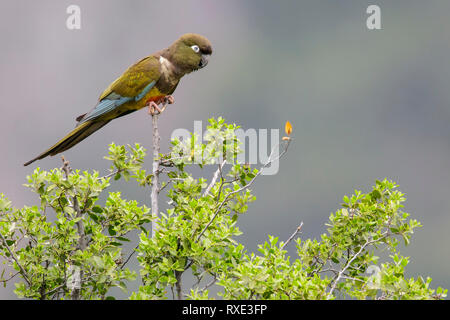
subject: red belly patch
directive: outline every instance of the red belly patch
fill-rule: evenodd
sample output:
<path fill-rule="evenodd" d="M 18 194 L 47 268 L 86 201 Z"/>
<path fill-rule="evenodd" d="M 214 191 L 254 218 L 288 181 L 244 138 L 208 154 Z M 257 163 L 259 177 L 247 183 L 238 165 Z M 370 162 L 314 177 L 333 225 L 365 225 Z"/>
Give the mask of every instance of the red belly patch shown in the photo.
<path fill-rule="evenodd" d="M 161 103 L 163 101 L 161 100 L 165 98 L 165 95 L 156 95 L 158 96 L 154 96 L 147 99 L 146 104 L 151 103 L 149 102 L 153 101 L 157 104 Z"/>

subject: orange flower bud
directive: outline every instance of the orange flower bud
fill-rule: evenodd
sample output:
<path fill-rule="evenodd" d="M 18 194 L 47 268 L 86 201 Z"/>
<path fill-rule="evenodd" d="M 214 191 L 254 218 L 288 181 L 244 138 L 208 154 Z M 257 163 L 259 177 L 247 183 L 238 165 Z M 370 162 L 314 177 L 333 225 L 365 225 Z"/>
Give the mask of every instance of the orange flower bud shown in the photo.
<path fill-rule="evenodd" d="M 285 131 L 288 136 L 291 134 L 292 130 L 292 126 L 290 122 L 288 121 L 286 121 L 285 127 Z"/>

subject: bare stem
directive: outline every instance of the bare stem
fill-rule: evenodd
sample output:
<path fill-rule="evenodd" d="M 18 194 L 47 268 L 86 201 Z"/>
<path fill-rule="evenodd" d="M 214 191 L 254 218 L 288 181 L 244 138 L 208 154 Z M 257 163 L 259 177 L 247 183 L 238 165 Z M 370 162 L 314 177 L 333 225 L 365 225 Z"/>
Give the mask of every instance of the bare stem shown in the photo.
<path fill-rule="evenodd" d="M 87 241 L 86 237 L 84 224 L 81 218 L 76 224 L 79 237 L 77 249 L 82 251 L 87 248 Z M 81 300 L 81 290 L 83 279 L 83 274 L 82 270 L 75 270 L 72 276 L 79 279 L 79 284 L 75 285 L 72 290 L 71 295 L 72 300 Z M 73 207 L 77 218 L 80 218 L 84 215 L 80 208 L 77 196 L 74 189 L 74 196 L 72 197 Z M 66 180 L 69 178 L 70 173 L 72 170 L 69 165 L 69 161 L 68 161 L 62 156 L 63 167 L 62 168 L 65 174 Z"/>
<path fill-rule="evenodd" d="M 139 243 L 131 252 L 127 258 L 122 264 L 120 267 L 120 269 L 123 269 L 127 263 L 128 263 L 131 258 L 136 252 L 137 248 L 138 250 L 139 245 Z"/>
<path fill-rule="evenodd" d="M 151 198 L 151 206 L 153 218 L 152 223 L 152 237 L 155 237 L 155 234 L 158 227 L 159 209 L 158 205 L 159 173 L 159 168 L 160 162 L 159 158 L 160 150 L 160 138 L 158 126 L 158 114 L 152 114 L 152 118 L 153 142 L 152 146 L 153 150 L 153 156 L 152 171 L 153 175 L 152 179 Z"/>
<path fill-rule="evenodd" d="M 116 169 L 118 170 L 113 171 L 108 174 L 107 174 L 104 176 L 98 178 L 98 180 L 106 179 L 110 177 L 114 176 L 122 171 L 121 169 Z"/>
<path fill-rule="evenodd" d="M 29 279 L 25 270 L 19 262 L 17 258 L 8 245 L 6 240 L 1 232 L 0 231 L 0 236 L 3 244 L 6 248 L 10 254 L 12 258 L 16 263 L 20 270 L 20 273 L 29 286 L 31 286 L 31 283 Z"/>
<path fill-rule="evenodd" d="M 384 238 L 390 235 L 386 232 L 383 236 L 375 240 L 367 240 L 355 254 L 348 261 L 344 267 L 337 275 L 327 296 L 327 299 L 331 299 L 333 292 L 341 278 L 345 277 L 345 272 L 351 265 L 354 260 L 363 252 L 366 247 L 376 242 L 380 241 Z"/>
<path fill-rule="evenodd" d="M 224 160 L 220 165 L 219 163 L 217 170 L 216 170 L 210 183 L 206 189 L 203 194 L 203 197 L 207 196 L 209 193 L 211 189 L 215 184 L 218 178 L 221 171 L 226 163 L 226 160 Z"/>
<path fill-rule="evenodd" d="M 284 249 L 289 242 L 292 241 L 293 238 L 300 232 L 303 225 L 303 221 L 302 221 L 299 226 L 298 226 L 294 232 L 286 241 L 282 246 L 281 249 Z"/>
<path fill-rule="evenodd" d="M 0 282 L 5 283 L 9 281 L 15 277 L 16 276 L 20 274 L 21 274 L 21 272 L 17 272 L 15 273 L 8 278 L 4 279 L 1 279 Z"/>
<path fill-rule="evenodd" d="M 153 152 L 152 173 L 153 177 L 152 177 L 151 200 L 151 206 L 153 218 L 152 223 L 152 238 L 154 237 L 158 228 L 159 213 L 158 196 L 161 190 L 159 186 L 159 176 L 161 172 L 160 167 L 161 163 L 160 154 L 160 136 L 158 126 L 158 118 L 161 113 L 157 113 L 156 111 L 151 113 L 152 119 L 152 144 Z M 163 112 L 169 103 L 169 100 L 165 100 L 160 110 Z"/>
<path fill-rule="evenodd" d="M 212 280 L 207 284 L 206 284 L 204 288 L 201 289 L 202 292 L 206 290 L 216 282 L 217 280 L 216 276 L 214 275 Z"/>
<path fill-rule="evenodd" d="M 175 271 L 175 275 L 176 279 L 177 280 L 175 286 L 176 284 L 176 288 L 177 298 L 178 300 L 182 300 L 182 281 L 181 277 L 183 272 L 181 271 Z"/>
<path fill-rule="evenodd" d="M 279 144 L 275 146 L 272 150 L 267 162 L 263 165 L 261 167 L 257 174 L 245 185 L 238 189 L 231 192 L 227 194 L 223 201 L 219 204 L 215 210 L 212 218 L 211 219 L 197 237 L 195 242 L 198 242 L 203 235 L 215 219 L 224 205 L 230 198 L 231 196 L 244 190 L 248 188 L 253 184 L 256 179 L 263 171 L 263 169 L 270 165 L 274 161 L 280 159 L 287 151 L 290 145 L 291 139 L 286 141 L 283 151 L 277 157 L 272 159 L 274 152 L 279 145 Z M 219 172 L 221 171 L 221 167 L 219 165 Z"/>

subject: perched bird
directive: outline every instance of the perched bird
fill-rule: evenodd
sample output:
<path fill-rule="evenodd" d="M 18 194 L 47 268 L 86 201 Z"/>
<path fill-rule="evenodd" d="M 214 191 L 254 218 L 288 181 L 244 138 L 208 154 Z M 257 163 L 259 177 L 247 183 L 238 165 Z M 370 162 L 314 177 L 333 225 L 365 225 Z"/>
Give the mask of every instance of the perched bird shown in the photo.
<path fill-rule="evenodd" d="M 74 146 L 105 125 L 110 121 L 148 106 L 150 114 L 161 111 L 157 104 L 174 102 L 172 94 L 183 76 L 206 66 L 208 62 L 208 56 L 212 54 L 212 47 L 209 39 L 197 34 L 189 33 L 182 36 L 167 48 L 146 57 L 131 66 L 102 93 L 97 104 L 91 111 L 76 118 L 77 123 L 76 128 L 47 150 L 23 165 L 26 166 L 37 160 L 60 153 Z"/>

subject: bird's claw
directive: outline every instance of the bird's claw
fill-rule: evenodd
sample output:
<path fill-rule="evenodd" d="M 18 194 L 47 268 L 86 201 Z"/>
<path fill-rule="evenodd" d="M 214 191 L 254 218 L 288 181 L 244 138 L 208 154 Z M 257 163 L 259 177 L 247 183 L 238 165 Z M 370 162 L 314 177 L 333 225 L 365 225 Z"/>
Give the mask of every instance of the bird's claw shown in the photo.
<path fill-rule="evenodd" d="M 169 104 L 173 104 L 174 102 L 174 98 L 170 95 L 168 95 L 164 97 L 162 101 L 163 105 L 162 108 L 159 108 L 157 103 L 156 103 L 153 101 L 149 102 L 148 107 L 148 113 L 153 116 L 153 115 L 160 114 L 164 111 L 168 103 Z"/>
<path fill-rule="evenodd" d="M 153 116 L 156 114 L 160 114 L 162 111 L 154 101 L 151 101 L 148 105 L 148 113 Z"/>
<path fill-rule="evenodd" d="M 173 96 L 169 95 L 168 95 L 164 97 L 164 104 L 173 104 L 174 102 L 174 100 Z"/>

